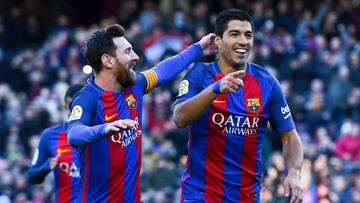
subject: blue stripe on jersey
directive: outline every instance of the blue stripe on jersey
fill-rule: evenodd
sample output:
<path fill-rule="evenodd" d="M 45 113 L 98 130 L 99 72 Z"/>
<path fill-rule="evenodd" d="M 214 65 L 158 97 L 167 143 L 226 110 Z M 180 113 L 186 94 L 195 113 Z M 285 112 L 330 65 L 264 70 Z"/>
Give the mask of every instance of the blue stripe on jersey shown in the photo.
<path fill-rule="evenodd" d="M 191 134 L 190 135 L 192 141 L 189 146 L 189 155 L 191 152 L 191 156 L 187 158 L 189 158 L 189 164 L 183 175 L 184 179 L 184 200 L 200 199 L 204 199 L 204 194 L 197 191 L 205 191 L 205 172 L 206 148 L 208 139 L 207 137 L 208 125 L 208 121 L 204 119 L 201 119 L 196 122 L 190 127 Z M 210 112 L 208 109 L 204 114 L 205 117 L 209 117 Z M 200 136 L 205 136 L 202 138 L 198 137 Z M 191 176 L 198 177 L 196 179 Z M 191 177 L 186 178 L 186 176 L 190 176 Z M 196 127 L 200 125 L 202 127 Z M 193 138 L 196 137 L 196 139 Z"/>
<path fill-rule="evenodd" d="M 91 191 L 92 196 L 88 196 L 87 200 L 90 202 L 95 202 L 101 200 L 106 199 L 108 191 L 109 167 L 110 160 L 109 158 L 110 156 L 108 144 L 108 140 L 106 138 L 87 146 L 90 148 L 88 149 L 89 157 L 89 168 L 88 187 L 87 191 Z M 104 171 L 108 171 L 107 173 L 103 173 Z"/>
<path fill-rule="evenodd" d="M 78 194 L 78 185 L 77 185 L 79 182 L 79 178 L 75 181 L 74 177 L 71 182 L 72 186 L 71 184 L 71 196 L 73 201 L 71 202 L 75 202 L 76 198 Z M 72 154 L 72 163 L 76 163 L 75 164 L 77 168 L 77 171 L 79 171 L 79 165 L 76 158 L 76 151 L 73 147 Z"/>

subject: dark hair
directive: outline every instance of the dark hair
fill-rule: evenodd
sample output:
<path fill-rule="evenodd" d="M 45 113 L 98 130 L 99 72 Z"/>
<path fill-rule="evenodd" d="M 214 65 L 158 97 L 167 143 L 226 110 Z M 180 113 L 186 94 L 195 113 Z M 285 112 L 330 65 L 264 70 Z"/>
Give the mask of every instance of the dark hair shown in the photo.
<path fill-rule="evenodd" d="M 220 36 L 221 38 L 223 35 L 223 34 L 228 27 L 228 25 L 229 21 L 234 20 L 246 21 L 250 23 L 253 31 L 253 23 L 251 18 L 249 14 L 243 10 L 237 9 L 231 8 L 233 9 L 228 9 L 223 11 L 217 16 L 215 26 L 215 34 Z"/>
<path fill-rule="evenodd" d="M 71 85 L 67 90 L 65 94 L 64 100 L 66 100 L 66 98 L 71 97 L 69 98 L 73 98 L 74 95 L 84 87 L 82 84 L 74 84 L 76 85 Z"/>
<path fill-rule="evenodd" d="M 93 33 L 92 34 L 86 42 L 86 46 L 85 48 L 84 55 L 86 59 L 90 66 L 94 69 L 95 73 L 99 73 L 102 65 L 101 56 L 104 54 L 108 54 L 114 56 L 115 56 L 115 52 L 116 48 L 114 42 L 113 43 L 113 38 L 117 37 L 121 37 L 125 35 L 125 30 L 121 25 L 115 24 L 102 29 L 98 30 Z"/>

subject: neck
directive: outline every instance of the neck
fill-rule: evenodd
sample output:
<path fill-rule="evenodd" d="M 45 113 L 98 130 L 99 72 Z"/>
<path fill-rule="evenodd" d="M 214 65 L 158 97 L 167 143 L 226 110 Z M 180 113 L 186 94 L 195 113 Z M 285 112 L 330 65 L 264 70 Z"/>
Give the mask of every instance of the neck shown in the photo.
<path fill-rule="evenodd" d="M 228 63 L 223 57 L 219 57 L 218 64 L 221 71 L 224 75 L 226 75 L 232 72 L 234 72 L 240 70 L 246 70 L 247 62 L 244 64 L 240 66 L 235 66 Z"/>
<path fill-rule="evenodd" d="M 95 75 L 95 81 L 94 79 L 95 84 L 96 84 L 104 90 L 108 91 L 112 91 L 119 92 L 123 89 L 122 88 L 121 84 L 118 83 L 114 75 L 104 71 L 101 72 Z"/>

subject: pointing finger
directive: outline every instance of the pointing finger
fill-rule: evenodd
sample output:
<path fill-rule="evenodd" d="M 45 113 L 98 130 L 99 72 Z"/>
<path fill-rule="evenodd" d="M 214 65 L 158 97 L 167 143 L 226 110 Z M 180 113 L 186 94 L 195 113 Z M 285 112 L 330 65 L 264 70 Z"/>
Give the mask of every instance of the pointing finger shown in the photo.
<path fill-rule="evenodd" d="M 241 70 L 231 73 L 233 77 L 238 78 L 243 77 L 245 73 L 245 70 Z"/>

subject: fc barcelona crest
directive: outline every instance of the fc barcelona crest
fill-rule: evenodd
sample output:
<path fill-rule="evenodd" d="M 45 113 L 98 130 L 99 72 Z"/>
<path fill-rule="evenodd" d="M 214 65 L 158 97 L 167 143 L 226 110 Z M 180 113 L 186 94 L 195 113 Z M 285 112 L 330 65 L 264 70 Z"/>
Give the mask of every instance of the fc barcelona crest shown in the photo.
<path fill-rule="evenodd" d="M 136 100 L 132 94 L 126 98 L 127 106 L 128 104 L 129 108 L 134 109 L 136 109 Z"/>
<path fill-rule="evenodd" d="M 248 98 L 247 101 L 247 109 L 253 112 L 255 112 L 259 111 L 260 107 L 260 103 L 259 98 Z"/>

